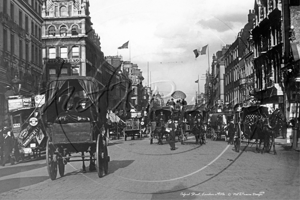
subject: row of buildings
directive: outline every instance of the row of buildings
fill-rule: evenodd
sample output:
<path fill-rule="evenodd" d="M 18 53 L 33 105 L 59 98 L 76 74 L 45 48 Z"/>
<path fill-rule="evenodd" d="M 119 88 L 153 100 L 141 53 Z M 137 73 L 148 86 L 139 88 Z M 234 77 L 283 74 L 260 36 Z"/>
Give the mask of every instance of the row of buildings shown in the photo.
<path fill-rule="evenodd" d="M 101 81 L 107 82 L 111 81 L 112 84 L 119 83 L 109 94 L 109 109 L 115 110 L 125 115 L 124 108 L 128 106 L 140 110 L 147 105 L 149 94 L 149 88 L 143 86 L 142 82 L 144 78 L 141 71 L 136 64 L 129 62 L 122 61 L 122 57 L 118 56 L 105 56 L 101 49 L 100 38 L 93 28 L 89 10 L 90 5 L 88 0 L 1 0 L 0 5 L 0 113 L 0 122 L 7 116 L 7 98 L 9 95 L 16 94 L 27 96 L 45 92 L 47 81 L 59 76 L 94 76 L 96 71 L 101 74 Z M 126 106 L 118 103 L 122 100 L 127 103 Z M 123 96 L 130 96 L 124 100 Z"/>
<path fill-rule="evenodd" d="M 211 67 L 211 73 L 208 73 L 206 77 L 205 91 L 208 99 L 208 106 L 211 110 L 215 110 L 221 107 L 226 110 L 233 110 L 234 106 L 238 104 L 248 105 L 255 102 L 262 104 L 267 104 L 275 108 L 280 108 L 285 114 L 287 122 L 292 118 L 299 117 L 300 87 L 300 0 L 255 0 L 253 10 L 249 10 L 247 23 L 237 35 L 236 40 L 231 44 L 225 46 L 214 55 Z"/>

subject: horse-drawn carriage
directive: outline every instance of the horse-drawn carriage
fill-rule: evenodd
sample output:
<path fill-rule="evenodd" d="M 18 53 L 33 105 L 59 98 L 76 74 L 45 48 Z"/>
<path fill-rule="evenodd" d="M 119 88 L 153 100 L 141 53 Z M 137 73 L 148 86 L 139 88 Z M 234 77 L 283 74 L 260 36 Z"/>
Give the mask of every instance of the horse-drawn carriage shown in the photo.
<path fill-rule="evenodd" d="M 187 110 L 184 112 L 184 116 L 186 120 L 185 129 L 185 131 L 193 134 L 194 136 L 195 134 L 196 144 L 205 144 L 206 142 L 206 133 L 203 113 L 201 110 L 195 109 L 190 109 L 192 110 Z"/>
<path fill-rule="evenodd" d="M 76 77 L 61 77 L 49 82 L 47 86 L 46 99 L 46 103 L 44 107 L 44 119 L 47 136 L 46 151 L 46 158 L 47 168 L 49 176 L 52 180 L 56 179 L 58 169 L 60 176 L 64 176 L 65 166 L 67 162 L 76 161 L 83 161 L 83 171 L 85 171 L 85 158 L 90 157 L 90 170 L 96 169 L 100 178 L 108 173 L 108 165 L 109 159 L 107 145 L 107 134 L 105 131 L 104 124 L 106 121 L 106 114 L 107 104 L 105 94 L 101 96 L 104 85 L 92 77 L 84 77 L 78 76 Z M 89 153 L 89 157 L 84 155 L 85 151 Z M 70 156 L 76 154 L 81 152 L 81 155 Z M 73 159 L 77 157 L 82 159 Z"/>
<path fill-rule="evenodd" d="M 151 124 L 150 139 L 150 144 L 153 144 L 153 140 L 154 138 L 158 140 L 158 144 L 163 144 L 162 139 L 163 141 L 164 135 L 167 140 L 168 135 L 168 131 L 167 133 L 166 130 L 165 126 L 168 121 L 171 117 L 172 113 L 172 111 L 170 107 L 159 107 L 161 108 L 152 109 L 150 112 L 149 116 Z"/>
<path fill-rule="evenodd" d="M 227 118 L 225 113 L 221 112 L 217 112 L 215 113 L 209 113 L 208 118 L 208 137 L 209 137 L 213 140 L 219 140 L 223 138 L 226 140 L 226 132 L 225 128 L 227 124 Z"/>
<path fill-rule="evenodd" d="M 134 141 L 135 137 L 135 136 L 140 137 L 141 137 L 140 130 L 141 129 L 140 124 L 140 119 L 136 117 L 135 118 L 131 118 L 126 120 L 125 123 L 126 125 L 124 131 L 124 135 L 125 133 L 124 137 L 125 141 L 127 141 L 127 137 L 131 136 L 131 137 Z"/>
<path fill-rule="evenodd" d="M 263 153 L 265 150 L 269 153 L 273 145 L 274 154 L 276 154 L 275 145 L 275 139 L 278 135 L 279 129 L 284 121 L 284 116 L 280 109 L 273 110 L 268 107 L 255 105 L 255 106 L 242 107 L 242 108 L 238 116 L 240 116 L 239 119 L 235 120 L 237 123 L 236 134 L 234 145 L 237 152 L 240 150 L 241 139 L 244 138 L 248 140 L 248 145 L 251 140 L 255 140 L 256 146 L 256 151 L 259 151 L 262 143 L 264 143 L 264 146 L 261 152 Z M 259 140 L 259 145 L 258 143 Z"/>

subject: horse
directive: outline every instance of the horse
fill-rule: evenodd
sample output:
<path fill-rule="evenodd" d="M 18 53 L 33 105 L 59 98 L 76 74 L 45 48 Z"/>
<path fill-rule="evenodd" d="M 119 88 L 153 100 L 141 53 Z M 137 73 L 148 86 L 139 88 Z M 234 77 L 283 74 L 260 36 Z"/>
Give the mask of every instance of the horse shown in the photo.
<path fill-rule="evenodd" d="M 249 144 L 251 140 L 255 139 L 256 148 L 255 152 L 261 152 L 262 154 L 266 151 L 266 152 L 270 152 L 272 145 L 273 147 L 274 154 L 278 154 L 277 153 L 275 149 L 275 139 L 278 133 L 280 127 L 283 122 L 284 118 L 283 114 L 282 113 L 279 109 L 276 109 L 272 114 L 268 114 L 261 112 L 257 112 L 254 114 L 250 114 L 246 115 L 243 126 L 244 134 L 245 136 L 248 140 L 248 144 Z M 261 144 L 264 143 L 264 145 L 262 149 L 261 148 Z"/>
<path fill-rule="evenodd" d="M 196 118 L 193 124 L 193 126 L 191 130 L 191 132 L 195 135 L 196 143 L 197 144 L 199 143 L 201 145 L 206 143 L 205 127 L 204 126 L 202 118 L 198 117 L 199 118 Z"/>

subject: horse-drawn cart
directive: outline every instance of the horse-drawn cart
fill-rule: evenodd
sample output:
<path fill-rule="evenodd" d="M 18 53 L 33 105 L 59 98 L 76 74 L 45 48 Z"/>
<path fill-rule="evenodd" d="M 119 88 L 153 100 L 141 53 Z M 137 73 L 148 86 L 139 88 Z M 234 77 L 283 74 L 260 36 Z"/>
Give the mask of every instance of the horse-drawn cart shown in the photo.
<path fill-rule="evenodd" d="M 278 134 L 279 128 L 284 121 L 284 116 L 280 109 L 273 110 L 269 107 L 263 106 L 253 106 L 243 107 L 241 111 L 240 125 L 237 130 L 237 135 L 234 143 L 236 152 L 237 151 L 238 153 L 240 149 L 241 139 L 243 137 L 248 140 L 248 145 L 251 140 L 255 140 L 256 146 L 256 151 L 260 150 L 261 143 L 264 143 L 264 146 L 262 150 L 262 154 L 265 150 L 269 153 L 273 146 L 274 154 L 276 154 L 275 145 L 275 138 Z M 258 143 L 259 140 L 259 145 Z"/>
<path fill-rule="evenodd" d="M 88 157 L 90 161 L 90 170 L 96 169 L 100 178 L 108 173 L 108 165 L 109 159 L 107 145 L 107 133 L 105 132 L 104 125 L 106 117 L 106 110 L 107 106 L 104 95 L 97 96 L 102 92 L 103 85 L 95 79 L 91 77 L 78 77 L 61 77 L 51 81 L 47 84 L 46 103 L 44 109 L 44 117 L 47 136 L 46 153 L 46 160 L 49 177 L 53 180 L 57 178 L 57 167 L 59 172 L 60 176 L 64 176 L 65 166 L 67 162 L 76 161 L 83 161 L 83 171 L 85 171 L 85 158 Z M 85 156 L 86 151 L 90 156 Z M 76 154 L 81 153 L 81 156 Z M 75 156 L 70 155 L 75 154 Z"/>
<path fill-rule="evenodd" d="M 151 123 L 150 142 L 150 144 L 153 144 L 153 140 L 154 138 L 158 139 L 158 144 L 163 144 L 162 140 L 164 136 L 165 136 L 167 140 L 168 134 L 168 132 L 166 132 L 165 126 L 168 121 L 171 117 L 172 113 L 172 111 L 170 107 L 163 107 L 155 109 L 154 109 L 150 111 L 150 115 L 149 115 Z"/>
<path fill-rule="evenodd" d="M 219 140 L 223 138 L 226 140 L 226 135 L 225 126 L 227 125 L 227 121 L 226 116 L 225 114 L 221 112 L 216 112 L 218 113 L 210 113 L 208 117 L 208 121 L 209 137 L 213 140 Z"/>
<path fill-rule="evenodd" d="M 125 121 L 125 123 L 126 125 L 124 131 L 125 135 L 124 136 L 125 141 L 127 141 L 127 137 L 131 136 L 132 139 L 135 139 L 135 136 L 141 137 L 140 132 L 140 122 L 138 118 L 132 118 Z"/>

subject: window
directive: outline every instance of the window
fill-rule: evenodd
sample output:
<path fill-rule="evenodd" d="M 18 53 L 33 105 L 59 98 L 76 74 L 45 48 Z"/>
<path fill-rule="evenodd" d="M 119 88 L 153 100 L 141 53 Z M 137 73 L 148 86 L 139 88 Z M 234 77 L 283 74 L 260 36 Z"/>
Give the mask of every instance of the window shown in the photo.
<path fill-rule="evenodd" d="M 71 33 L 72 31 L 72 35 L 78 35 L 78 26 L 77 25 L 73 25 L 72 28 Z"/>
<path fill-rule="evenodd" d="M 7 31 L 5 28 L 3 31 L 3 47 L 6 52 L 7 50 Z"/>
<path fill-rule="evenodd" d="M 14 21 L 14 5 L 15 4 L 11 3 L 10 14 L 11 19 Z"/>
<path fill-rule="evenodd" d="M 32 20 L 31 25 L 31 35 L 34 35 L 34 24 Z"/>
<path fill-rule="evenodd" d="M 68 58 L 68 52 L 66 51 L 68 51 L 67 48 L 68 47 L 61 47 L 60 50 L 60 57 L 63 58 Z"/>
<path fill-rule="evenodd" d="M 64 25 L 63 24 L 60 28 L 60 36 L 67 36 L 67 27 Z"/>
<path fill-rule="evenodd" d="M 19 58 L 22 59 L 23 59 L 23 41 L 21 40 L 19 40 Z"/>
<path fill-rule="evenodd" d="M 38 36 L 37 36 L 40 40 L 41 38 L 41 28 L 39 28 L 38 31 Z"/>
<path fill-rule="evenodd" d="M 28 43 L 26 43 L 25 48 L 25 61 L 28 62 L 29 60 L 29 47 Z"/>
<path fill-rule="evenodd" d="M 78 46 L 74 46 L 72 49 L 72 58 L 79 58 L 79 47 Z"/>
<path fill-rule="evenodd" d="M 3 10 L 4 14 L 7 14 L 7 0 L 3 0 Z"/>
<path fill-rule="evenodd" d="M 72 75 L 79 75 L 79 66 L 72 66 Z"/>
<path fill-rule="evenodd" d="M 29 16 L 25 15 L 25 30 L 28 34 L 28 17 Z"/>
<path fill-rule="evenodd" d="M 56 57 L 56 50 L 53 46 L 52 48 L 49 48 L 49 59 L 55 59 Z"/>
<path fill-rule="evenodd" d="M 38 52 L 39 54 L 38 49 L 36 45 L 35 50 L 35 63 L 38 64 L 39 57 L 38 56 Z"/>
<path fill-rule="evenodd" d="M 50 26 L 48 30 L 48 35 L 53 36 L 55 36 L 55 31 L 56 33 L 54 26 Z"/>
<path fill-rule="evenodd" d="M 31 48 L 31 63 L 34 63 L 34 54 L 35 56 L 34 51 L 34 45 L 32 43 Z"/>
<path fill-rule="evenodd" d="M 35 26 L 35 37 L 39 38 L 38 37 L 38 28 L 36 24 Z"/>
<path fill-rule="evenodd" d="M 23 26 L 23 14 L 21 10 L 19 10 L 19 24 L 22 28 Z"/>
<path fill-rule="evenodd" d="M 15 51 L 14 44 L 15 46 L 14 41 L 14 36 L 15 35 L 11 34 L 11 54 L 14 54 L 15 53 L 14 49 Z"/>
<path fill-rule="evenodd" d="M 60 8 L 60 15 L 61 17 L 65 17 L 68 16 L 67 7 L 63 6 L 61 7 Z"/>

